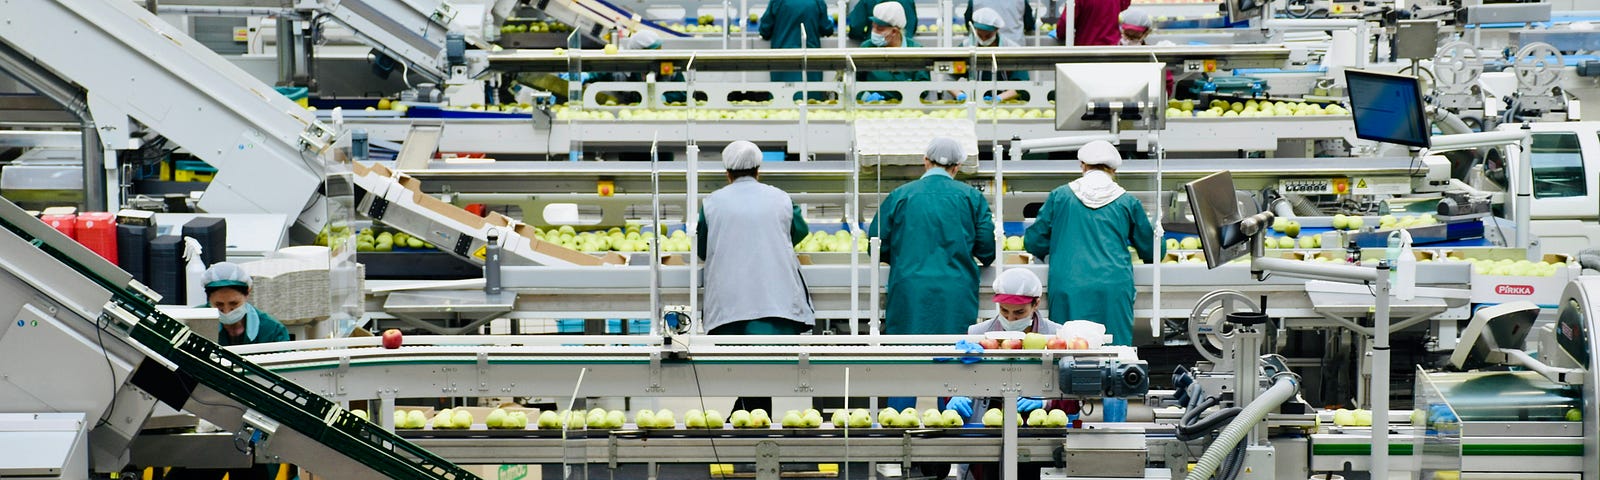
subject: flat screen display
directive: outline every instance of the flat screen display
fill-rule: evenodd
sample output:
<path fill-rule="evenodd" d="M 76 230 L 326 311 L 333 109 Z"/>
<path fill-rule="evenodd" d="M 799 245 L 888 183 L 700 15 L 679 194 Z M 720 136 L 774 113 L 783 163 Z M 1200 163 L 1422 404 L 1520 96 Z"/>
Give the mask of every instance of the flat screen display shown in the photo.
<path fill-rule="evenodd" d="M 1375 141 L 1425 148 L 1430 145 L 1431 128 L 1424 113 L 1421 88 L 1417 77 L 1378 73 L 1356 70 L 1347 70 L 1346 74 L 1352 114 L 1358 138 Z"/>

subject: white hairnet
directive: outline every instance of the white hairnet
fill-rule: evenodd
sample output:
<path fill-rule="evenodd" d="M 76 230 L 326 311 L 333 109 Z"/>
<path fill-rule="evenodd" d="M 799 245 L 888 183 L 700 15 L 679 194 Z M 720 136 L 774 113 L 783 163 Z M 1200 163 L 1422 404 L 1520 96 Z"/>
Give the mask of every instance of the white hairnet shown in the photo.
<path fill-rule="evenodd" d="M 1148 28 L 1153 25 L 1153 20 L 1147 12 L 1140 10 L 1130 10 L 1124 11 L 1121 15 L 1121 23 L 1125 25 L 1130 25 Z"/>
<path fill-rule="evenodd" d="M 628 37 L 625 45 L 627 49 L 636 50 L 654 49 L 661 47 L 661 39 L 659 35 L 653 31 L 649 30 L 643 30 L 632 34 Z"/>
<path fill-rule="evenodd" d="M 235 286 L 250 287 L 252 282 L 251 276 L 238 265 L 230 262 L 219 262 L 209 267 L 203 274 L 201 280 L 205 288 L 212 288 L 228 286 Z"/>
<path fill-rule="evenodd" d="M 1082 163 L 1090 165 L 1103 165 L 1115 170 L 1120 168 L 1123 161 L 1115 145 L 1103 140 L 1095 140 L 1081 147 L 1078 152 L 1078 158 Z"/>
<path fill-rule="evenodd" d="M 995 295 L 1014 295 L 1032 297 L 1042 297 L 1042 283 L 1038 276 L 1029 270 L 1021 268 L 1008 268 L 995 278 L 992 286 Z"/>
<path fill-rule="evenodd" d="M 959 141 L 949 137 L 937 137 L 930 142 L 925 155 L 927 159 L 938 165 L 945 166 L 957 165 L 964 161 L 968 155 Z"/>
<path fill-rule="evenodd" d="M 1002 16 L 996 11 L 991 8 L 981 8 L 974 12 L 971 19 L 974 28 L 989 30 L 997 30 L 1005 28 L 1005 22 Z"/>
<path fill-rule="evenodd" d="M 878 23 L 899 28 L 905 28 L 907 21 L 906 13 L 903 6 L 897 1 L 885 1 L 875 6 L 871 16 L 871 20 Z"/>
<path fill-rule="evenodd" d="M 722 162 L 725 170 L 731 171 L 736 170 L 746 170 L 759 168 L 763 155 L 761 151 L 756 145 L 749 141 L 739 140 L 729 144 L 722 152 Z"/>

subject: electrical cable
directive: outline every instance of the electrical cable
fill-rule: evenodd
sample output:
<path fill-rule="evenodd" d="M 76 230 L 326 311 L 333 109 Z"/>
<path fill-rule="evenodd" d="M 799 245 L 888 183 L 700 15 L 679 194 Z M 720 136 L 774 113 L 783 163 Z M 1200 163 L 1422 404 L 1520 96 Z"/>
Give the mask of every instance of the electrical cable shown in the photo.
<path fill-rule="evenodd" d="M 116 404 L 115 400 L 118 387 L 115 368 L 109 357 L 109 353 L 106 349 L 103 337 L 103 329 L 109 327 L 110 322 L 109 317 L 103 315 L 96 322 L 96 333 L 97 341 L 106 363 L 111 382 L 111 402 L 106 411 L 99 419 L 96 424 L 96 427 L 108 424 L 108 421 L 114 411 Z"/>
<path fill-rule="evenodd" d="M 696 397 L 700 405 L 702 416 L 707 410 L 704 400 L 703 390 L 698 373 L 698 365 L 690 358 L 688 362 L 691 367 L 691 372 L 695 379 Z M 722 464 L 715 440 L 716 435 L 712 434 L 707 437 L 709 443 L 713 454 L 713 457 L 717 464 Z M 674 338 L 673 342 L 688 349 L 688 345 L 680 342 L 679 340 Z M 685 422 L 689 421 L 686 415 Z"/>

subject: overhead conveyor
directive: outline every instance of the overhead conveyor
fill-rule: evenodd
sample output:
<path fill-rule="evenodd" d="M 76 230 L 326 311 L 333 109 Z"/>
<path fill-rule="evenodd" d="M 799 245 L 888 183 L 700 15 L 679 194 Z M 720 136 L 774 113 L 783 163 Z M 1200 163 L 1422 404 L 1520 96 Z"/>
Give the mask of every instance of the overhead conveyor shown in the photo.
<path fill-rule="evenodd" d="M 261 434 L 255 445 L 256 454 L 280 458 L 333 478 L 472 479 L 472 474 L 356 416 L 336 404 L 226 350 L 155 308 L 157 296 L 117 267 L 7 201 L 0 201 L 0 318 L 0 350 L 6 359 L 0 366 L 0 414 L 32 414 L 39 419 L 79 415 L 77 441 L 42 435 L 37 428 L 11 421 L 1 423 L 0 438 L 72 453 L 58 468 L 66 478 L 87 478 L 86 471 L 115 472 L 127 464 L 128 445 L 140 433 L 157 400 L 195 414 L 227 430 Z M 0 458 L 0 478 L 27 472 L 19 462 L 32 459 Z M 71 371 L 75 381 L 64 382 L 56 376 Z"/>
<path fill-rule="evenodd" d="M 552 18 L 573 26 L 575 31 L 597 38 L 608 29 L 616 28 L 636 32 L 650 29 L 664 36 L 685 37 L 689 35 L 671 29 L 664 25 L 645 19 L 641 15 L 608 1 L 602 0 L 532 0 L 527 3 Z"/>

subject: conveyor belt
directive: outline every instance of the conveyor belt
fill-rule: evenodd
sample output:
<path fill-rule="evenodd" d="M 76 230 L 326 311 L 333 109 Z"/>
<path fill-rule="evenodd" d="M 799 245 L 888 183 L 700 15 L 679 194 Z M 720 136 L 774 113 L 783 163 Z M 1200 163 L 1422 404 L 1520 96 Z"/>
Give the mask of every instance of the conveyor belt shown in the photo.
<path fill-rule="evenodd" d="M 582 70 L 597 72 L 629 72 L 654 71 L 664 62 L 686 67 L 692 60 L 692 67 L 698 71 L 868 70 L 930 70 L 936 62 L 954 61 L 971 62 L 975 54 L 971 48 L 919 48 L 909 49 L 852 48 L 848 49 L 684 51 L 624 52 L 605 54 L 574 50 L 558 55 L 546 50 L 516 50 L 491 53 L 488 58 L 494 69 L 511 72 L 565 72 L 570 70 L 572 61 L 582 61 Z M 1187 60 L 1215 61 L 1219 70 L 1242 68 L 1275 68 L 1284 66 L 1289 56 L 1289 48 L 1279 44 L 1242 46 L 1106 47 L 1030 47 L 984 49 L 981 57 L 985 63 L 995 62 L 1000 70 L 1052 70 L 1057 63 L 1111 62 L 1160 62 L 1180 65 Z"/>
<path fill-rule="evenodd" d="M 113 334 L 122 334 L 175 367 L 176 372 L 231 399 L 328 448 L 364 464 L 376 472 L 392 478 L 457 480 L 474 478 L 470 473 L 348 412 L 326 398 L 317 395 L 218 346 L 157 309 L 149 291 L 114 266 L 33 217 L 9 201 L 0 201 L 0 226 L 111 293 L 111 299 L 101 314 L 118 320 L 103 323 Z"/>

